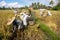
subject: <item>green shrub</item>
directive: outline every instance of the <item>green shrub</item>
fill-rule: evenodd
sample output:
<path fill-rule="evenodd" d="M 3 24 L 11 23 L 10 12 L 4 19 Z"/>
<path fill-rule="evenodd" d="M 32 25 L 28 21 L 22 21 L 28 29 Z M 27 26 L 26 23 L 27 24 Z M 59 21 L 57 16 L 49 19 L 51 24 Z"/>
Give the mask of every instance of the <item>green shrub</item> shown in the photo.
<path fill-rule="evenodd" d="M 58 37 L 57 34 L 53 32 L 50 28 L 38 19 L 37 20 L 36 22 L 39 24 L 39 27 L 46 35 L 50 40 L 60 40 L 60 39 L 59 35 Z"/>
<path fill-rule="evenodd" d="M 60 6 L 56 6 L 51 9 L 53 10 L 60 10 Z"/>

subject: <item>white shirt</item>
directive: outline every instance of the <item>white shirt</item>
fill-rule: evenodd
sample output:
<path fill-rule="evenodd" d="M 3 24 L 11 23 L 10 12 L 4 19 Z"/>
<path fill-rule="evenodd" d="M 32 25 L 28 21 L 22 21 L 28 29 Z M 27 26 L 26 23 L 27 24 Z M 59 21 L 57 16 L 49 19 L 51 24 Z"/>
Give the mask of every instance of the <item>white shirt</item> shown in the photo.
<path fill-rule="evenodd" d="M 28 15 L 24 14 L 23 23 L 25 25 L 27 25 L 27 19 L 26 21 L 27 17 L 30 17 Z"/>
<path fill-rule="evenodd" d="M 27 19 L 26 21 L 27 17 L 31 17 L 29 16 L 28 15 L 24 13 L 20 13 L 20 17 L 23 22 L 23 25 L 27 25 Z"/>

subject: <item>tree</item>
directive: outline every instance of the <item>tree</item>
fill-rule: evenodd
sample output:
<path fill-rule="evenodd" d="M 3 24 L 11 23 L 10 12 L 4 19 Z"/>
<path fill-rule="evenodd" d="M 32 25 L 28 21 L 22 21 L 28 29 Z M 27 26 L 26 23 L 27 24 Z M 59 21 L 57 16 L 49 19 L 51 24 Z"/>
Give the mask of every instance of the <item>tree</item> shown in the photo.
<path fill-rule="evenodd" d="M 58 1 L 57 5 L 52 8 L 54 10 L 60 10 L 60 0 L 58 0 Z"/>
<path fill-rule="evenodd" d="M 0 9 L 2 9 L 1 6 Z"/>
<path fill-rule="evenodd" d="M 53 0 L 51 0 L 49 4 L 53 6 L 54 3 Z"/>
<path fill-rule="evenodd" d="M 36 1 L 33 6 L 34 9 L 38 8 L 37 7 Z"/>
<path fill-rule="evenodd" d="M 60 6 L 60 0 L 58 0 L 58 2 L 57 6 Z"/>
<path fill-rule="evenodd" d="M 32 3 L 31 7 L 35 9 L 37 9 L 37 5 L 36 2 L 34 3 Z"/>
<path fill-rule="evenodd" d="M 37 6 L 38 10 L 40 7 L 40 3 L 38 1 Z"/>
<path fill-rule="evenodd" d="M 40 4 L 39 2 L 35 3 L 37 2 L 33 3 L 31 3 L 33 4 L 29 6 L 32 7 L 34 9 L 46 8 L 46 5 Z"/>
<path fill-rule="evenodd" d="M 25 6 L 25 9 L 28 9 L 28 6 Z"/>

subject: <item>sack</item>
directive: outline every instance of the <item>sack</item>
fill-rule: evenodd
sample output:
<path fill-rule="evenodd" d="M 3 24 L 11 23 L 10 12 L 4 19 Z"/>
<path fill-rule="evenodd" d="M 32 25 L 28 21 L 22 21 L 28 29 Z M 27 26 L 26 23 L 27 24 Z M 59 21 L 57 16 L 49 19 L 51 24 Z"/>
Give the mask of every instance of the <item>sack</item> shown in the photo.
<path fill-rule="evenodd" d="M 28 25 L 34 25 L 35 23 L 33 18 L 32 17 L 28 17 L 27 20 Z"/>
<path fill-rule="evenodd" d="M 33 21 L 29 21 L 29 25 L 34 25 L 36 23 Z"/>

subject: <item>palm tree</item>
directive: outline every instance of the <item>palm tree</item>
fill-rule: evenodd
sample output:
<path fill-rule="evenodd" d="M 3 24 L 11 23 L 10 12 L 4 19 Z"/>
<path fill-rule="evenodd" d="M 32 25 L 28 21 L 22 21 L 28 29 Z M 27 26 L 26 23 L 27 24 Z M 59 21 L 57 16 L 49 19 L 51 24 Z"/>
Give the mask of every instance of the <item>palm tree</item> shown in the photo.
<path fill-rule="evenodd" d="M 38 1 L 37 6 L 38 10 L 40 7 L 40 3 Z"/>

